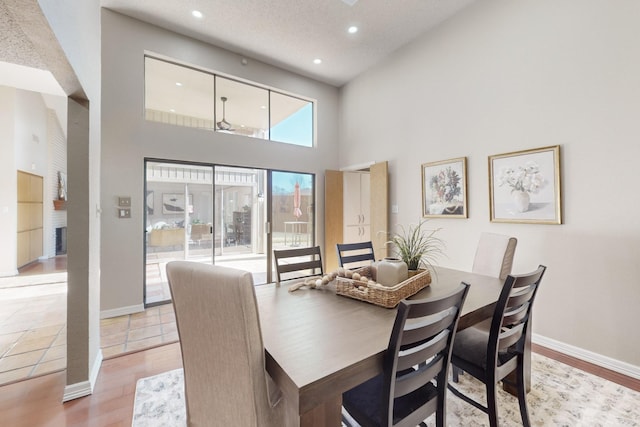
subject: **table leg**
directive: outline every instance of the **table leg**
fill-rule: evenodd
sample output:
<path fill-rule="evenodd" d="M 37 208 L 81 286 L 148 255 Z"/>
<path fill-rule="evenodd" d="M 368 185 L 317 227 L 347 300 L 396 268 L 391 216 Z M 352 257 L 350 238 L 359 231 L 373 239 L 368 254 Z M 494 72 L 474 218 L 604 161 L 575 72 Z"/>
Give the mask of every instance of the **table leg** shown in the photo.
<path fill-rule="evenodd" d="M 311 427 L 329 427 L 333 426 L 337 427 L 341 427 L 341 418 L 342 398 L 340 394 L 331 398 L 315 408 L 300 416 L 300 426 Z"/>
<path fill-rule="evenodd" d="M 297 406 L 291 402 L 286 402 L 286 422 L 285 427 L 340 427 L 342 423 L 341 415 L 342 407 L 342 398 L 340 394 L 337 396 L 333 396 L 303 414 L 299 414 Z"/>

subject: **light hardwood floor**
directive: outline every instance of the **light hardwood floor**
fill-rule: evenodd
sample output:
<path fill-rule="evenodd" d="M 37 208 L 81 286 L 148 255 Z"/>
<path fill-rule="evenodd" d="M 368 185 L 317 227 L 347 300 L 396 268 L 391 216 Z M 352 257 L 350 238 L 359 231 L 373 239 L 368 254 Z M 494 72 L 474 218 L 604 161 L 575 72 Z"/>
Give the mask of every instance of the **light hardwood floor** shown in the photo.
<path fill-rule="evenodd" d="M 114 358 L 103 362 L 94 391 L 92 395 L 62 404 L 60 399 L 63 394 L 65 380 L 64 371 L 0 387 L 0 425 L 16 427 L 63 426 L 91 426 L 102 427 L 131 426 L 136 381 L 139 379 L 181 367 L 180 344 L 175 343 Z M 534 346 L 534 351 L 562 362 L 618 383 L 633 390 L 640 391 L 640 380 L 622 376 L 543 347 Z"/>
<path fill-rule="evenodd" d="M 62 404 L 61 400 L 64 390 L 65 372 L 60 372 L 31 379 L 0 387 L 0 425 L 16 427 L 63 426 L 107 426 L 111 427 L 131 425 L 136 381 L 141 378 L 182 367 L 179 344 L 175 343 L 103 361 L 103 363 L 92 395 Z"/>

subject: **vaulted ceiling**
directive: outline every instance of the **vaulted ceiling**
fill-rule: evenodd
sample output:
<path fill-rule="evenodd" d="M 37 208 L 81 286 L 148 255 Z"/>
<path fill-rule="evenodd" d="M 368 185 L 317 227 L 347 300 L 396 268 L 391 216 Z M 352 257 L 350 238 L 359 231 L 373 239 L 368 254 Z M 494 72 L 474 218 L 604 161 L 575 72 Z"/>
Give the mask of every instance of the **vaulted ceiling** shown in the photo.
<path fill-rule="evenodd" d="M 474 0 L 273 0 L 269 1 L 249 0 L 191 0 L 187 2 L 171 0 L 101 0 L 102 6 L 118 12 L 227 49 L 252 58 L 337 86 L 341 86 L 391 53 L 444 21 Z M 352 26 L 358 26 L 358 32 L 351 34 L 346 30 Z M 201 12 L 203 17 L 197 18 L 191 14 L 195 10 Z M 315 64 L 313 59 L 322 59 L 321 64 Z"/>

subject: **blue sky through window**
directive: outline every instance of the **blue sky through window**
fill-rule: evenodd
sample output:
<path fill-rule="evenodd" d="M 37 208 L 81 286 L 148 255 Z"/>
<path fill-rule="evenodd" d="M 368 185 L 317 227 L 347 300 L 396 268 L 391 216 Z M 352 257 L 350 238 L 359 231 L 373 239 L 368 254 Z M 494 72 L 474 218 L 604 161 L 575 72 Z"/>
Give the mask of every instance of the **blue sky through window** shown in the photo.
<path fill-rule="evenodd" d="M 311 147 L 313 140 L 312 104 L 311 102 L 287 118 L 271 128 L 270 139 L 276 141 Z"/>

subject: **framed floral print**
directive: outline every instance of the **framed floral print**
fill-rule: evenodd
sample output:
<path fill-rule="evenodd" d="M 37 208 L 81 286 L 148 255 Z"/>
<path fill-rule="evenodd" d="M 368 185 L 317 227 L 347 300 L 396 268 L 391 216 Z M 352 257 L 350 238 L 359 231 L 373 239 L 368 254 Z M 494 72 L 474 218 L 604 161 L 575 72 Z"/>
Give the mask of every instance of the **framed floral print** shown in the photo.
<path fill-rule="evenodd" d="M 422 164 L 422 195 L 423 217 L 467 218 L 468 214 L 467 209 L 467 198 L 466 189 L 467 185 L 466 176 L 466 157 Z"/>
<path fill-rule="evenodd" d="M 489 156 L 490 200 L 490 218 L 492 222 L 504 222 L 554 224 L 562 224 L 561 207 L 560 162 L 560 146 L 551 146 L 541 148 Z"/>

